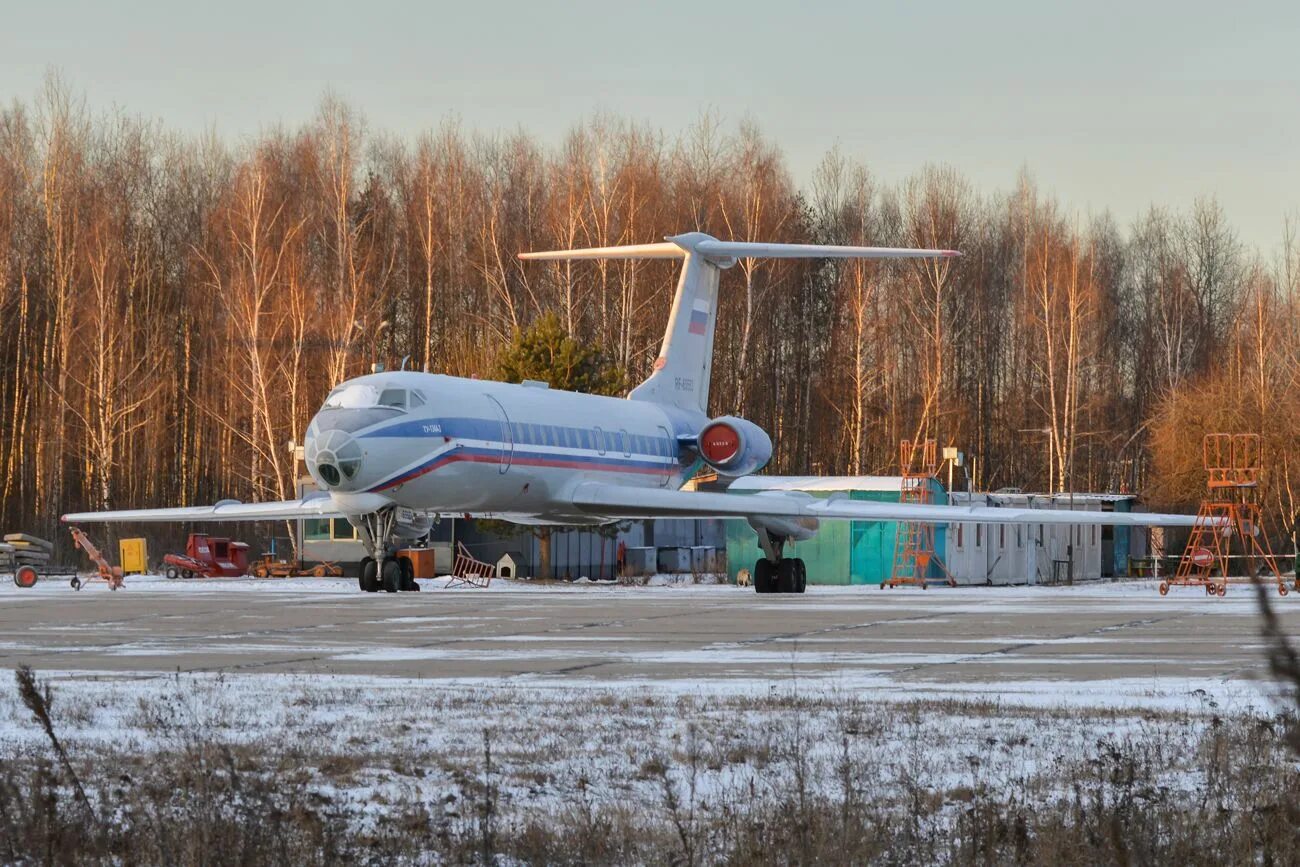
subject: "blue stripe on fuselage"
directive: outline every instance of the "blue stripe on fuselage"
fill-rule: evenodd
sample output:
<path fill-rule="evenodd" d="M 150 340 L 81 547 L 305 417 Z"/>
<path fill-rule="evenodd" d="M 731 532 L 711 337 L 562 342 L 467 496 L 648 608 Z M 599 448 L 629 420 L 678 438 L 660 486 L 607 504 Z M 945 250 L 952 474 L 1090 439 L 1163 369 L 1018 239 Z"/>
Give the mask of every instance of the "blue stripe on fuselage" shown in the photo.
<path fill-rule="evenodd" d="M 420 438 L 443 437 L 502 443 L 502 422 L 496 419 L 450 417 L 405 420 L 371 430 L 359 435 L 361 439 L 378 438 Z M 510 422 L 511 441 L 515 448 L 532 445 L 571 449 L 600 450 L 595 427 L 587 428 L 525 422 Z M 601 430 L 601 437 L 605 438 L 604 448 L 608 452 L 622 451 L 626 447 L 621 439 L 626 436 L 634 454 L 652 454 L 668 459 L 677 457 L 677 444 L 675 440 L 644 434 L 626 434 L 621 431 Z M 638 439 L 649 447 L 649 451 L 635 443 Z"/>
<path fill-rule="evenodd" d="M 512 465 L 596 470 L 617 473 L 668 475 L 676 470 L 675 464 L 662 460 L 646 460 L 619 456 L 544 452 L 516 448 L 509 457 Z M 464 446 L 455 446 L 449 449 L 441 450 L 419 465 L 405 470 L 369 488 L 368 492 L 382 491 L 430 473 L 448 464 L 462 461 L 492 463 L 498 462 L 502 459 L 501 449 Z"/>

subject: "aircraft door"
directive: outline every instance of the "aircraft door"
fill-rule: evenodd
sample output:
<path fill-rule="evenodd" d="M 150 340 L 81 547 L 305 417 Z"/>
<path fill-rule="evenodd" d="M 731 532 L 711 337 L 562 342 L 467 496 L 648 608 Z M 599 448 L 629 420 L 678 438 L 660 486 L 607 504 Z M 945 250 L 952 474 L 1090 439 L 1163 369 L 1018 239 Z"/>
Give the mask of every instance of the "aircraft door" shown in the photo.
<path fill-rule="evenodd" d="M 664 471 L 660 476 L 660 487 L 667 487 L 677 460 L 673 447 L 675 440 L 666 427 L 660 426 L 658 432 L 662 435 L 663 443 L 662 448 L 654 450 L 664 463 Z"/>
<path fill-rule="evenodd" d="M 485 395 L 498 416 L 500 424 L 500 433 L 499 472 L 503 474 L 507 473 L 511 465 L 513 454 L 513 438 L 511 425 L 508 415 L 500 402 L 490 395 Z"/>

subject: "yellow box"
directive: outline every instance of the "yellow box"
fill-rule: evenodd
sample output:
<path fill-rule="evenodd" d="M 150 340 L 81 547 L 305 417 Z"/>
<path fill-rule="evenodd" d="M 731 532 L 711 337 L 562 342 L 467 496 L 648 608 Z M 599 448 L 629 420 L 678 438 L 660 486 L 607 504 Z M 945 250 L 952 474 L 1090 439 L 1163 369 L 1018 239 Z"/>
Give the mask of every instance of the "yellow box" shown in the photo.
<path fill-rule="evenodd" d="M 119 544 L 120 556 L 120 564 L 124 574 L 144 574 L 148 572 L 147 557 L 147 544 L 144 538 L 121 539 Z"/>

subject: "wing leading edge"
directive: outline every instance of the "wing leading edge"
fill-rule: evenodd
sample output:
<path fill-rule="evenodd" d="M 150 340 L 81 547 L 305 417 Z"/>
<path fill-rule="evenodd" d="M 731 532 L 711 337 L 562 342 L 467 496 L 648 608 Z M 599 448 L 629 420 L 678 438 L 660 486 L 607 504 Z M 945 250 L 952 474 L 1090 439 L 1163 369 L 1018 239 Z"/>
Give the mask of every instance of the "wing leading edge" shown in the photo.
<path fill-rule="evenodd" d="M 1014 508 L 1010 507 L 962 506 L 867 502 L 840 497 L 820 498 L 799 492 L 783 491 L 766 491 L 744 494 L 636 489 L 592 483 L 576 487 L 571 500 L 575 508 L 585 513 L 619 519 L 674 517 L 689 518 L 727 517 L 742 518 L 756 517 L 838 519 L 869 521 L 908 521 L 924 523 L 1041 524 L 1074 524 L 1091 523 L 1130 526 L 1176 527 L 1194 525 L 1195 515 Z"/>
<path fill-rule="evenodd" d="M 227 502 L 206 506 L 126 510 L 64 514 L 61 520 L 65 523 L 142 522 L 239 521 L 282 520 L 313 518 L 340 518 L 345 517 L 329 494 L 318 494 L 298 500 L 254 503 Z"/>

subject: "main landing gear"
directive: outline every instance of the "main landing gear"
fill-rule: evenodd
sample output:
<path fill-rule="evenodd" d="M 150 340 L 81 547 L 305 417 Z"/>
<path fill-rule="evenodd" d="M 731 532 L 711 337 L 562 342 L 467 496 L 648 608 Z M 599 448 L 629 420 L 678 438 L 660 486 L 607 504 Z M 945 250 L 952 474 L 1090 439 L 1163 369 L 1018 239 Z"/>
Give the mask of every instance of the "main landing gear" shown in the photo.
<path fill-rule="evenodd" d="M 775 564 L 765 557 L 756 562 L 753 575 L 753 583 L 757 593 L 805 593 L 807 579 L 806 568 L 803 560 L 799 558 L 782 558 Z"/>
<path fill-rule="evenodd" d="M 764 532 L 760 534 L 760 544 L 765 554 L 756 562 L 753 573 L 753 585 L 757 593 L 804 593 L 807 585 L 807 574 L 804 562 L 801 558 L 790 558 L 782 556 L 785 539 Z"/>
<path fill-rule="evenodd" d="M 404 591 L 420 591 L 419 586 L 414 577 L 414 568 L 409 558 L 395 556 L 396 549 L 391 543 L 393 526 L 395 522 L 395 510 L 389 509 L 362 517 L 359 528 L 359 534 L 370 555 L 361 560 L 358 574 L 359 586 L 362 591 L 372 593 L 381 589 L 389 593 Z"/>

